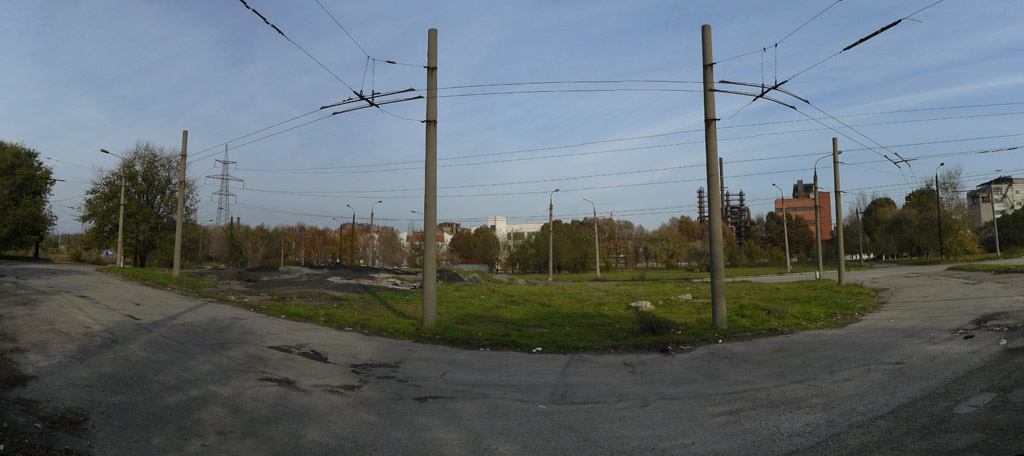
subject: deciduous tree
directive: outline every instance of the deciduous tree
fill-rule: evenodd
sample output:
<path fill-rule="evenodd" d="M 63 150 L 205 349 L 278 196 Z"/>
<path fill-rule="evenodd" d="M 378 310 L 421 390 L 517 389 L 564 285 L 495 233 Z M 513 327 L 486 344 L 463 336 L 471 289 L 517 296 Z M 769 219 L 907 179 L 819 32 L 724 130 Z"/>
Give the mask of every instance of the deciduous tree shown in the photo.
<path fill-rule="evenodd" d="M 54 225 L 56 218 L 47 206 L 53 184 L 52 171 L 39 160 L 39 153 L 22 145 L 0 141 L 0 250 L 15 248 L 24 248 L 43 241 L 48 230 Z"/>

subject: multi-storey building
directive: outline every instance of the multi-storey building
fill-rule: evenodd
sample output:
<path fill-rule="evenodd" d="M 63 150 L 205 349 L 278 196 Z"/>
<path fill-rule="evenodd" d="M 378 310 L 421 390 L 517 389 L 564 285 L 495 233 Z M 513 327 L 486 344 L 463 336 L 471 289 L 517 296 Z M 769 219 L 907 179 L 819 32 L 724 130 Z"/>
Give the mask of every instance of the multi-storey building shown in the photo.
<path fill-rule="evenodd" d="M 993 219 L 993 213 L 1000 216 L 1012 213 L 1018 209 L 1024 208 L 1024 179 L 1002 176 L 978 185 L 975 190 L 969 191 L 967 195 L 968 206 L 972 217 L 973 226 L 977 227 Z"/>
<path fill-rule="evenodd" d="M 812 231 L 812 233 L 816 232 L 814 196 L 814 185 L 798 180 L 793 187 L 792 197 L 785 200 L 785 212 L 796 218 L 802 219 Z M 822 240 L 832 240 L 832 231 L 831 202 L 829 192 L 819 192 L 819 213 L 821 218 Z M 782 199 L 775 199 L 775 212 L 782 213 Z"/>

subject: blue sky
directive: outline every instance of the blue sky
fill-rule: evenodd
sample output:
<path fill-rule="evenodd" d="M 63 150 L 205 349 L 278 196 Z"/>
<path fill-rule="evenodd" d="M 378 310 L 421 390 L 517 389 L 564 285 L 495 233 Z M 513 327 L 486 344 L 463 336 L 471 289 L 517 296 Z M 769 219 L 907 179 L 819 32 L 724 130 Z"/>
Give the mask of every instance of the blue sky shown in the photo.
<path fill-rule="evenodd" d="M 374 200 L 376 221 L 405 230 L 423 208 L 424 101 L 418 100 L 329 117 L 249 144 L 245 143 L 325 115 L 319 112 L 237 141 L 228 141 L 352 96 L 336 76 L 358 91 L 424 90 L 427 29 L 439 29 L 439 87 L 545 81 L 563 83 L 440 90 L 438 220 L 483 225 L 488 215 L 505 215 L 511 223 L 545 221 L 548 192 L 554 189 L 555 218 L 569 219 L 589 214 L 592 199 L 600 215 L 629 219 L 652 230 L 672 216 L 696 216 L 696 189 L 706 185 L 702 125 L 700 25 L 713 25 L 716 79 L 769 84 L 796 76 L 782 87 L 812 102 L 813 106 L 776 93 L 801 112 L 762 100 L 749 105 L 748 97 L 718 93 L 719 145 L 729 192 L 744 191 L 754 214 L 771 211 L 775 182 L 787 190 L 799 179 L 810 182 L 815 156 L 782 157 L 829 153 L 834 135 L 843 151 L 842 182 L 849 203 L 861 196 L 889 195 L 898 201 L 941 163 L 962 166 L 968 188 L 1000 174 L 1024 175 L 1021 150 L 979 152 L 1024 145 L 1024 9 L 1019 1 L 943 1 L 856 47 L 802 72 L 870 33 L 935 1 L 587 1 L 448 2 L 300 0 L 246 0 L 295 43 L 287 41 L 236 0 L 55 2 L 16 0 L 6 3 L 0 50 L 0 138 L 38 149 L 59 179 L 53 197 L 60 232 L 79 231 L 74 209 L 98 169 L 111 170 L 117 159 L 98 153 L 100 148 L 122 153 L 140 140 L 178 149 L 182 130 L 189 130 L 189 175 L 201 182 L 200 222 L 215 218 L 217 181 L 203 177 L 218 174 L 225 141 L 246 187 L 234 186 L 233 214 L 245 223 L 337 225 L 330 217 L 352 217 L 367 221 Z M 377 62 L 367 69 L 367 56 L 321 8 L 321 3 Z M 822 188 L 832 190 L 830 160 L 820 161 Z M 899 169 L 880 157 L 893 152 L 913 161 Z M 329 69 L 325 71 L 294 44 L 298 44 Z M 512 91 L 545 92 L 496 95 L 479 94 Z"/>

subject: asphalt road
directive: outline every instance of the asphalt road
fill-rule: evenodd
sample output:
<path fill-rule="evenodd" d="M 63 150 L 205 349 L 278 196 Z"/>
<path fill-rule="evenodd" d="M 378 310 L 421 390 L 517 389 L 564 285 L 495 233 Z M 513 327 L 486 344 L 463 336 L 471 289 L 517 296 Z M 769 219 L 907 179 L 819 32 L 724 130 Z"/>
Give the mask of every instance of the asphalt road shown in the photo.
<path fill-rule="evenodd" d="M 86 410 L 90 416 L 89 450 L 96 454 L 557 454 L 562 455 L 651 454 L 1024 454 L 1024 330 L 995 331 L 1024 323 L 1024 280 L 1019 276 L 944 271 L 944 267 L 902 267 L 850 272 L 849 281 L 888 289 L 885 308 L 848 327 L 707 347 L 671 356 L 655 354 L 549 355 L 464 350 L 377 338 L 278 319 L 126 281 L 81 265 L 0 262 L 0 331 L 16 338 L 20 351 L 11 355 L 34 380 L 7 393 L 48 406 Z"/>

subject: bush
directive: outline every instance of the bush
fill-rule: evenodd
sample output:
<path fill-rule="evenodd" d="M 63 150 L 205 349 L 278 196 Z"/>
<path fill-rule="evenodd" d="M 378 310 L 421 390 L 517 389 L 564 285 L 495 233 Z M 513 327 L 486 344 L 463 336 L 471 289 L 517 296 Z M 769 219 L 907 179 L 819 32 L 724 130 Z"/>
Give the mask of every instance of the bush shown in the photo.
<path fill-rule="evenodd" d="M 679 326 L 678 324 L 664 316 L 657 315 L 654 311 L 644 310 L 633 310 L 634 319 L 642 332 L 653 335 L 664 334 L 673 330 Z"/>

